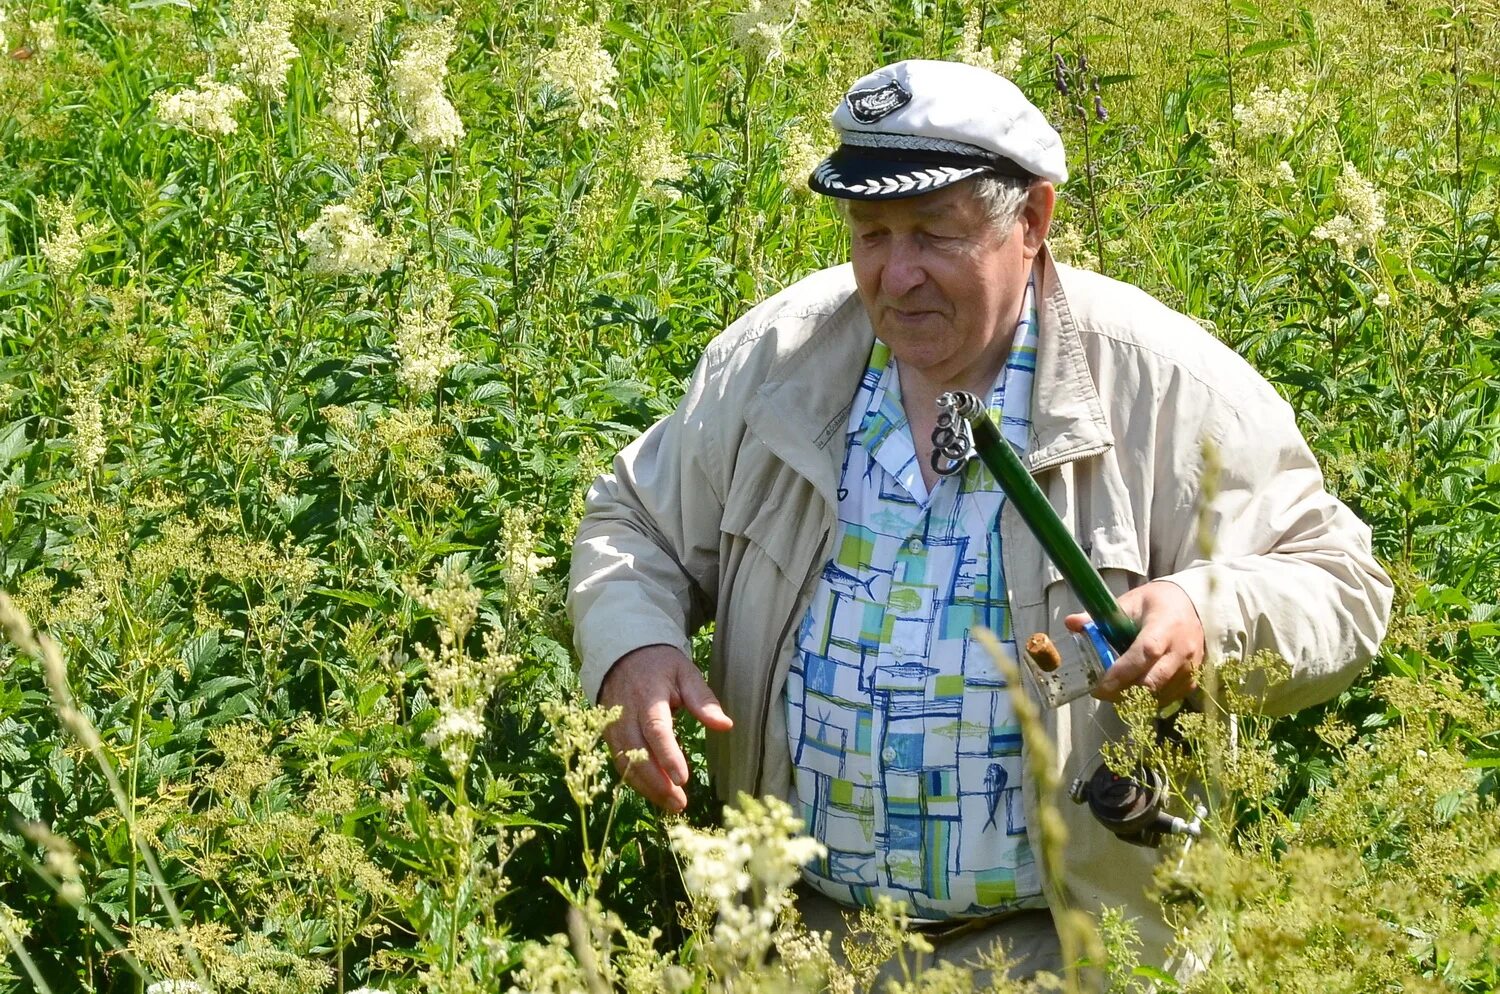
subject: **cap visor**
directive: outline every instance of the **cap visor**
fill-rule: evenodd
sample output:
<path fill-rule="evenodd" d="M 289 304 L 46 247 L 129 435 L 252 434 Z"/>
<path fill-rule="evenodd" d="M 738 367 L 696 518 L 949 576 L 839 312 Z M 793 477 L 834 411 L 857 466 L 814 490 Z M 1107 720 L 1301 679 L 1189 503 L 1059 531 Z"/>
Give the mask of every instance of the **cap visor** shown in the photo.
<path fill-rule="evenodd" d="M 920 196 L 983 173 L 995 171 L 992 163 L 980 162 L 974 158 L 944 153 L 872 148 L 859 146 L 842 145 L 818 166 L 808 181 L 809 188 L 818 193 L 842 199 L 883 200 Z"/>

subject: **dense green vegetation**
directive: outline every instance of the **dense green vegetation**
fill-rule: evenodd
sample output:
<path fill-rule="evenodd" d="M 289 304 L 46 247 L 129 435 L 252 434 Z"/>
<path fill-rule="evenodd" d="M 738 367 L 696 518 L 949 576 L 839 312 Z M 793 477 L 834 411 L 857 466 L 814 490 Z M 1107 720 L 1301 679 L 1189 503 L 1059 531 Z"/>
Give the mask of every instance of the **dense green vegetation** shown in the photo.
<path fill-rule="evenodd" d="M 149 0 L 128 4 L 0 0 L 0 586 L 58 649 L 49 656 L 8 608 L 0 676 L 0 989 L 133 991 L 173 979 L 225 991 L 707 989 L 774 940 L 798 984 L 822 984 L 827 960 L 755 916 L 775 909 L 778 879 L 759 880 L 738 952 L 718 942 L 701 904 L 682 920 L 676 905 L 729 856 L 611 787 L 597 747 L 598 716 L 579 709 L 560 594 L 583 489 L 620 444 L 668 410 L 703 344 L 754 300 L 843 256 L 843 224 L 801 182 L 831 142 L 825 118 L 848 83 L 880 63 L 912 55 L 986 61 L 1011 75 L 1063 130 L 1072 170 L 1051 242 L 1057 255 L 1135 283 L 1197 318 L 1254 363 L 1292 402 L 1334 488 L 1367 522 L 1399 589 L 1392 632 L 1373 673 L 1331 706 L 1274 724 L 1247 718 L 1234 748 L 1201 730 L 1228 781 L 1222 843 L 1194 848 L 1164 883 L 1185 935 L 1217 953 L 1195 990 L 1494 990 L 1500 983 L 1500 650 L 1500 7 L 1340 0 L 1293 3 L 935 2 L 488 3 L 401 7 L 382 0 Z M 737 843 L 796 858 L 775 808 L 734 816 Z M 1122 928 L 1104 929 L 1114 988 L 1139 988 Z M 700 780 L 692 823 L 718 819 Z"/>

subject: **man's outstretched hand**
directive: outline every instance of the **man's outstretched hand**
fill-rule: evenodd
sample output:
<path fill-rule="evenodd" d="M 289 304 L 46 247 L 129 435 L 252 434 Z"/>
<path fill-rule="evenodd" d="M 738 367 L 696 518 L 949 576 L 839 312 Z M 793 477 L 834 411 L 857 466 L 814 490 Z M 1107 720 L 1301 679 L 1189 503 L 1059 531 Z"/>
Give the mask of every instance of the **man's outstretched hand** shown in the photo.
<path fill-rule="evenodd" d="M 1197 675 L 1205 654 L 1205 634 L 1195 607 L 1186 593 L 1171 581 L 1155 581 L 1131 590 L 1118 597 L 1121 608 L 1140 625 L 1140 634 L 1127 652 L 1120 656 L 1093 689 L 1092 696 L 1114 702 L 1129 686 L 1140 685 L 1150 690 L 1162 705 L 1185 698 L 1197 686 Z M 1071 632 L 1081 632 L 1090 615 L 1081 613 L 1067 616 L 1065 623 Z"/>
<path fill-rule="evenodd" d="M 622 715 L 603 732 L 625 780 L 652 803 L 670 813 L 684 810 L 688 801 L 684 789 L 689 777 L 689 766 L 672 729 L 674 712 L 685 708 L 710 731 L 728 731 L 734 723 L 723 710 L 696 665 L 676 648 L 665 645 L 650 645 L 635 650 L 618 659 L 606 675 L 597 701 L 601 707 L 621 706 Z M 646 759 L 633 762 L 626 758 L 631 750 L 646 750 Z"/>

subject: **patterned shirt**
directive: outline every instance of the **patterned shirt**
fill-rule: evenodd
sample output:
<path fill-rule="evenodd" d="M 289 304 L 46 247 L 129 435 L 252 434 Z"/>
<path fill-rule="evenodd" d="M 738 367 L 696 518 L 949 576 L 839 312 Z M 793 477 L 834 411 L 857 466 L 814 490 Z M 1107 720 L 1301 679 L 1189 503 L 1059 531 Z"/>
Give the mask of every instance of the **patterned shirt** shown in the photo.
<path fill-rule="evenodd" d="M 1015 655 L 997 525 L 1004 494 L 977 460 L 927 493 L 918 462 L 928 447 L 916 448 L 902 406 L 898 370 L 886 346 L 877 341 L 851 408 L 834 546 L 799 630 L 797 648 L 786 685 L 787 720 L 797 794 L 808 829 L 829 851 L 803 874 L 812 887 L 845 905 L 870 905 L 880 893 L 904 901 L 913 917 L 933 919 L 987 914 L 1006 907 L 1045 907 L 1021 803 L 1021 736 L 1002 676 L 970 631 L 979 625 L 992 630 Z M 1027 442 L 1036 351 L 1035 288 L 1028 284 L 1009 359 L 990 397 L 1006 438 L 1023 453 Z"/>

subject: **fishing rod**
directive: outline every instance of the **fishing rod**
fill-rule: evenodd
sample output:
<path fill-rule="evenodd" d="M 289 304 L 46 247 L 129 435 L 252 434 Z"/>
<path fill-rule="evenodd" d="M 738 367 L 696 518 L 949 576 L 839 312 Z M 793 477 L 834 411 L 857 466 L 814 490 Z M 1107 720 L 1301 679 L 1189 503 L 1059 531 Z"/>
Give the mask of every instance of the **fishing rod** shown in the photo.
<path fill-rule="evenodd" d="M 962 469 L 972 449 L 996 480 L 1116 653 L 1124 654 L 1140 633 L 1138 626 L 1122 609 L 1010 445 L 1004 440 L 984 405 L 975 394 L 960 391 L 944 393 L 938 400 L 939 415 L 933 435 L 932 467 L 940 475 L 953 475 Z"/>
<path fill-rule="evenodd" d="M 954 391 L 938 397 L 939 415 L 932 436 L 931 466 L 941 477 L 961 473 L 972 453 L 988 469 L 1092 619 L 1083 627 L 1084 669 L 1069 668 L 1044 632 L 1032 636 L 1026 644 L 1025 660 L 1053 708 L 1083 696 L 1139 635 L 1139 626 L 1123 610 L 989 414 L 987 406 L 973 393 Z M 1199 836 L 1201 819 L 1188 822 L 1165 812 L 1166 792 L 1164 780 L 1158 771 L 1142 768 L 1122 777 L 1102 763 L 1090 778 L 1074 780 L 1070 792 L 1075 803 L 1087 803 L 1096 820 L 1125 841 L 1155 847 L 1166 833 Z M 1168 715 L 1158 718 L 1158 735 L 1172 718 Z"/>

